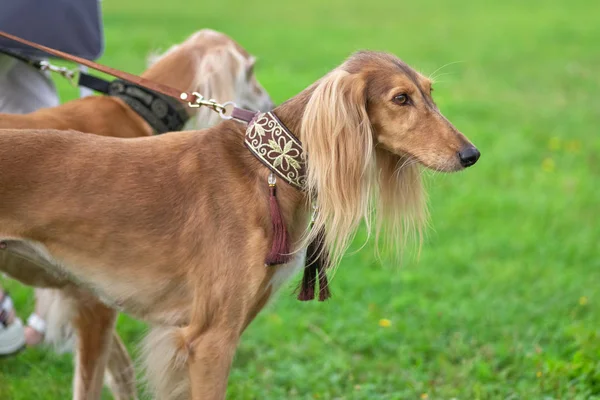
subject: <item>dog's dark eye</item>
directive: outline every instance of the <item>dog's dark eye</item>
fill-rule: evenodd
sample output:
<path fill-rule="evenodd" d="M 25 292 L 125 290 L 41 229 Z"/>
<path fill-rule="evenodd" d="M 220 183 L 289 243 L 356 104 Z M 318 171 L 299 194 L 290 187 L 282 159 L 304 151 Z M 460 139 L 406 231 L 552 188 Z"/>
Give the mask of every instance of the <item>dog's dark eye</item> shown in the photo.
<path fill-rule="evenodd" d="M 404 105 L 408 104 L 409 100 L 409 98 L 407 94 L 399 94 L 394 97 L 393 100 L 396 104 L 403 105 Z"/>

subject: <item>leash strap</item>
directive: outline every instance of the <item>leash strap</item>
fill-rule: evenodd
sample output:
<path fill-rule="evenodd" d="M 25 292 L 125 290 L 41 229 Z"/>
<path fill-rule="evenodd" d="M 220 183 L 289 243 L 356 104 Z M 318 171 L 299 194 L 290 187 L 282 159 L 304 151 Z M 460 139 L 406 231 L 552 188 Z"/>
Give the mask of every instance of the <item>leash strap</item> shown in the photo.
<path fill-rule="evenodd" d="M 84 87 L 103 94 L 120 98 L 149 124 L 157 134 L 181 130 L 189 118 L 188 114 L 179 101 L 174 101 L 170 96 L 166 96 L 148 89 L 143 86 L 133 84 L 123 80 L 110 81 L 78 71 L 76 86 Z M 59 72 L 73 83 L 75 79 L 74 73 L 62 67 L 57 67 L 43 61 L 30 59 L 16 52 L 0 48 L 0 52 L 42 71 L 49 70 Z"/>
<path fill-rule="evenodd" d="M 236 119 L 248 123 L 251 121 L 255 113 L 248 110 L 239 109 L 231 102 L 220 104 L 211 99 L 207 100 L 200 94 L 196 92 L 183 92 L 166 85 L 154 82 L 144 78 L 122 71 L 96 63 L 81 57 L 76 56 L 39 44 L 23 39 L 0 30 L 0 36 L 37 49 L 57 57 L 77 63 L 112 76 L 146 88 L 158 93 L 174 98 L 182 102 L 187 103 L 189 107 L 195 107 L 206 106 L 212 109 L 216 112 L 224 119 Z M 225 107 L 232 104 L 234 107 L 231 115 L 226 115 Z"/>
<path fill-rule="evenodd" d="M 10 34 L 0 30 L 0 36 L 7 38 L 42 51 L 57 57 L 77 63 L 115 77 L 149 89 L 153 91 L 176 99 L 187 104 L 191 107 L 199 107 L 204 106 L 209 107 L 219 114 L 224 119 L 236 119 L 248 123 L 252 120 L 255 114 L 250 111 L 238 108 L 231 102 L 220 104 L 213 100 L 206 100 L 200 93 L 194 92 L 190 93 L 180 91 L 169 86 L 159 83 L 116 69 L 102 65 L 86 59 L 27 40 Z M 234 105 L 232 114 L 228 116 L 225 109 L 226 105 Z"/>
<path fill-rule="evenodd" d="M 56 66 L 46 61 L 31 59 L 22 55 L 23 54 L 6 49 L 0 49 L 0 53 L 7 55 L 28 65 L 41 71 L 47 71 L 56 72 L 68 80 L 71 84 L 82 87 L 85 87 L 104 94 L 108 93 L 108 86 L 109 82 L 100 78 L 95 77 L 84 72 L 80 71 L 75 72 L 63 67 Z M 78 82 L 74 82 L 76 78 Z"/>
<path fill-rule="evenodd" d="M 231 118 L 246 122 L 246 123 L 250 123 L 258 113 L 253 111 L 248 110 L 235 107 L 234 108 L 231 114 Z"/>
<path fill-rule="evenodd" d="M 166 85 L 160 84 L 132 74 L 109 67 L 101 65 L 92 61 L 54 49 L 12 35 L 0 30 L 0 36 L 10 39 L 37 49 L 58 57 L 84 65 L 96 70 L 110 75 L 145 87 L 168 96 L 176 98 L 181 100 L 182 92 Z M 185 92 L 187 99 L 195 99 L 196 95 Z"/>

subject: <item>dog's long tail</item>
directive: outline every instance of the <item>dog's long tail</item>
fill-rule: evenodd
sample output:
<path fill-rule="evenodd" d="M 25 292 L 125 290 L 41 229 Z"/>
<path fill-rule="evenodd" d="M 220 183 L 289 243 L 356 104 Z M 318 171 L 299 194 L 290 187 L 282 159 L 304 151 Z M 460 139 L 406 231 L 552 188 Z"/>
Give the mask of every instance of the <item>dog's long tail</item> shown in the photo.
<path fill-rule="evenodd" d="M 183 333 L 181 328 L 169 327 L 153 327 L 145 339 L 142 348 L 142 356 L 147 384 L 155 399 L 166 400 L 187 400 L 189 397 L 190 389 L 188 372 L 186 367 L 188 359 L 189 353 L 186 348 Z"/>

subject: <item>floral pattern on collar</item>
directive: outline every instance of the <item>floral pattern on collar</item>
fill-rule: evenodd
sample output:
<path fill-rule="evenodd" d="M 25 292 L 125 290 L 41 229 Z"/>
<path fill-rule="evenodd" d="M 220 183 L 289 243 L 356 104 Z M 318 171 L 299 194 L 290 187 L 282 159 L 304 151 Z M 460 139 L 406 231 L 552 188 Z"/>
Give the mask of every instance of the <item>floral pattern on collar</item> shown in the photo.
<path fill-rule="evenodd" d="M 304 152 L 301 143 L 297 137 L 292 134 L 272 112 L 258 113 L 250 123 L 246 131 L 245 140 L 246 147 L 269 169 L 289 184 L 300 190 L 304 189 L 306 181 Z"/>

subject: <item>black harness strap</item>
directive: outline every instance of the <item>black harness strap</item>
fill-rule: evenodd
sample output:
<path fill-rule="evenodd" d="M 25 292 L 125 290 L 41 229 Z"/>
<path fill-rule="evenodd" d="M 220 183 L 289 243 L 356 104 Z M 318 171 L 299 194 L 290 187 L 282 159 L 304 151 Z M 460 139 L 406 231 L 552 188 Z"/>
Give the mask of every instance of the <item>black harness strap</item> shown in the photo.
<path fill-rule="evenodd" d="M 172 98 L 150 90 L 142 86 L 118 79 L 109 83 L 108 94 L 121 99 L 150 124 L 157 134 L 182 130 L 189 117 L 188 113 L 181 103 Z"/>
<path fill-rule="evenodd" d="M 188 113 L 180 102 L 168 96 L 163 95 L 139 85 L 122 80 L 108 81 L 80 71 L 78 78 L 78 86 L 85 87 L 100 93 L 120 98 L 149 124 L 157 134 L 182 130 L 189 117 Z M 37 69 L 43 70 L 45 64 L 40 60 L 34 60 L 12 51 L 0 48 L 0 52 L 25 63 Z"/>
<path fill-rule="evenodd" d="M 81 72 L 80 71 L 78 82 L 78 86 L 82 86 L 103 94 L 108 94 L 109 90 L 110 82 L 104 79 L 100 78 Z"/>

